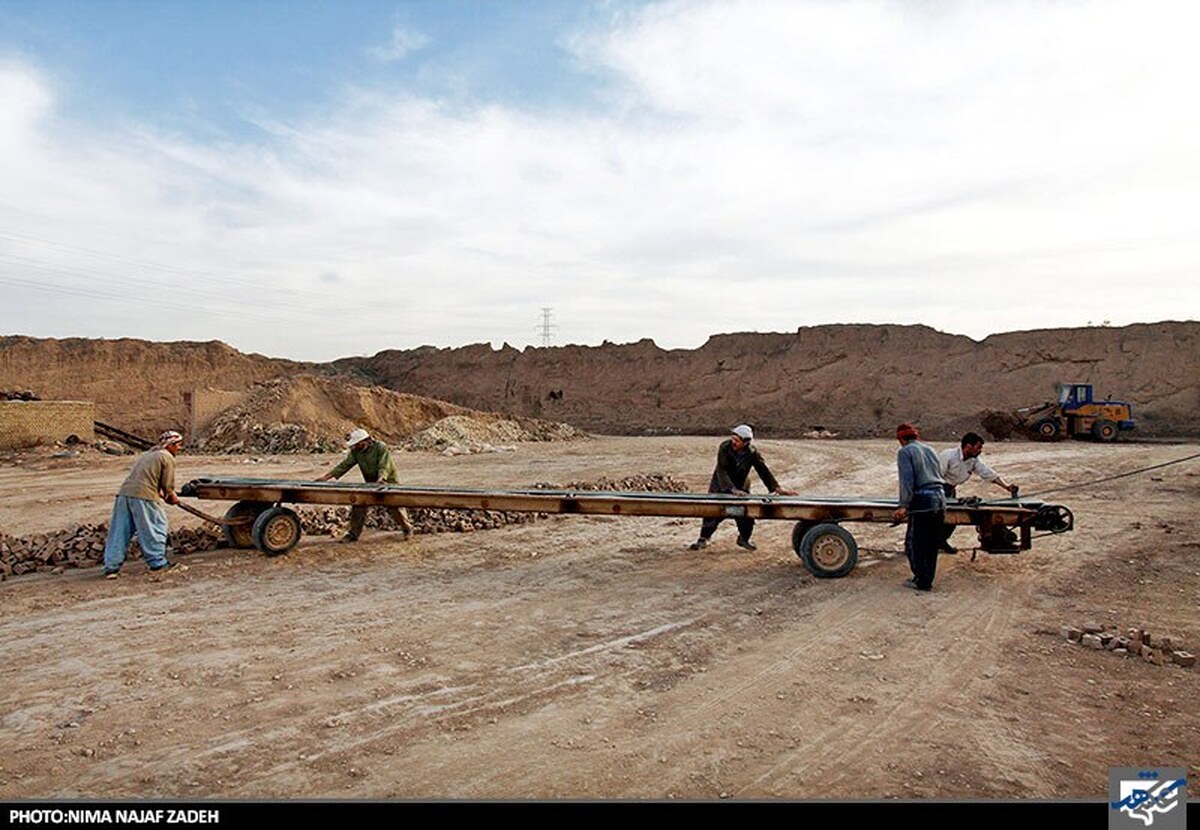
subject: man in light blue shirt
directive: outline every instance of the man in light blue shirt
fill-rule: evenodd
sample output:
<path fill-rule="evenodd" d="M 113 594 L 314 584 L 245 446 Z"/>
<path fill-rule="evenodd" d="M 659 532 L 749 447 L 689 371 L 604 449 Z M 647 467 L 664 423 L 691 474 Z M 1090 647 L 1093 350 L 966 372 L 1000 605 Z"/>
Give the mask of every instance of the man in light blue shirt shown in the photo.
<path fill-rule="evenodd" d="M 941 472 L 940 460 L 933 448 L 919 441 L 919 432 L 912 424 L 904 423 L 897 428 L 897 438 L 901 445 L 897 455 L 899 487 L 899 507 L 893 514 L 896 521 L 907 521 L 906 547 L 913 576 L 903 584 L 919 591 L 930 591 L 935 577 L 939 547 L 942 540 L 945 505 L 944 482 Z"/>

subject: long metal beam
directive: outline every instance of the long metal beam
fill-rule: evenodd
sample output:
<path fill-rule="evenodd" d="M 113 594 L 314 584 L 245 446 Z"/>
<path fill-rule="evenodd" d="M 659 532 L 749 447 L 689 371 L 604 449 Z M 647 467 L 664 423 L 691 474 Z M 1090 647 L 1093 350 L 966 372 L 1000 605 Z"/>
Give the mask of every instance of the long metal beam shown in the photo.
<path fill-rule="evenodd" d="M 742 517 L 814 522 L 890 522 L 898 504 L 896 500 L 762 495 L 737 496 L 717 494 L 530 489 L 477 489 L 232 478 L 202 478 L 187 482 L 179 494 L 202 499 L 272 503 L 390 506 L 591 515 L 720 518 Z M 968 505 L 952 501 L 946 508 L 946 523 L 986 526 L 1014 526 L 1033 517 L 1045 503 L 1031 500 L 1006 500 Z"/>

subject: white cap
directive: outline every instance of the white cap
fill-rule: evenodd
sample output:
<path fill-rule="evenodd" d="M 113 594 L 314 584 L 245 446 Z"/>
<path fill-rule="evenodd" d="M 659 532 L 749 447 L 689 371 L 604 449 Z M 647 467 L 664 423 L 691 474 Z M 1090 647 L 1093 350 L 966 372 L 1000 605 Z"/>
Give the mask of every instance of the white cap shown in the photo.
<path fill-rule="evenodd" d="M 747 441 L 753 440 L 753 432 L 750 426 L 742 424 L 732 428 L 731 433 Z"/>
<path fill-rule="evenodd" d="M 345 445 L 347 447 L 351 447 L 360 442 L 369 438 L 370 436 L 366 429 L 360 428 L 356 428 L 346 436 Z"/>

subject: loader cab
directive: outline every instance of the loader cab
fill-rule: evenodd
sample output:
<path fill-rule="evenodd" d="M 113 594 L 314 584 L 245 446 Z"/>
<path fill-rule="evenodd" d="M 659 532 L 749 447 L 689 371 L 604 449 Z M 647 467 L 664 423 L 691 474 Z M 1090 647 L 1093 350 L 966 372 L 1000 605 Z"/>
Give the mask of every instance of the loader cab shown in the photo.
<path fill-rule="evenodd" d="M 1058 401 L 1060 408 L 1064 411 L 1076 410 L 1082 407 L 1093 403 L 1093 386 L 1089 384 L 1062 384 L 1059 389 L 1059 396 Z"/>

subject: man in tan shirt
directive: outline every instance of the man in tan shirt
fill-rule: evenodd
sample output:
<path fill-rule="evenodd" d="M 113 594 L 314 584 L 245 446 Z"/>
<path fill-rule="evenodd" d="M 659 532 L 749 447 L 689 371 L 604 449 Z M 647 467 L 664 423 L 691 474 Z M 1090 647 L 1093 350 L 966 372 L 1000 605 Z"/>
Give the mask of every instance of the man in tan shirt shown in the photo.
<path fill-rule="evenodd" d="M 172 566 L 166 556 L 168 521 L 159 501 L 160 497 L 171 505 L 180 502 L 174 490 L 175 456 L 182 447 L 183 437 L 176 431 L 167 431 L 162 434 L 156 447 L 140 456 L 119 491 L 114 503 L 104 554 L 104 575 L 111 579 L 116 578 L 125 558 L 128 546 L 135 531 L 149 570 L 159 571 Z"/>

